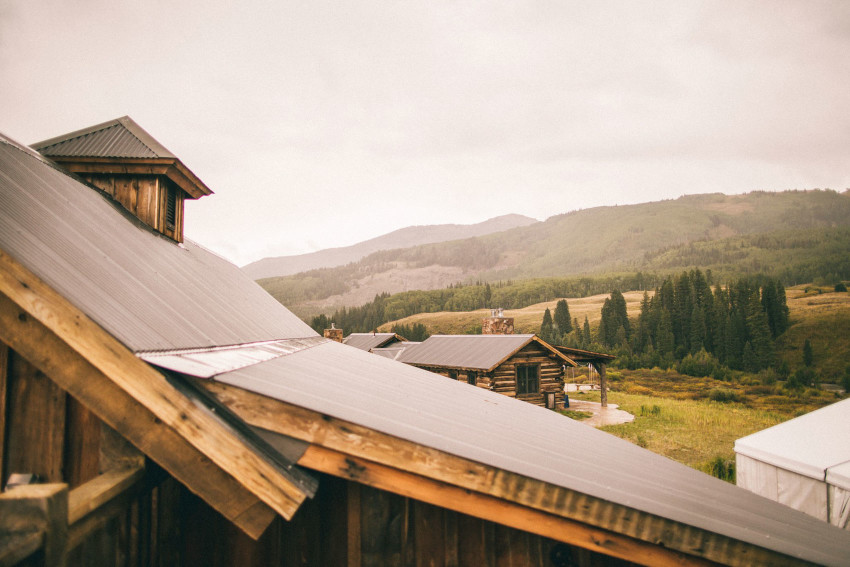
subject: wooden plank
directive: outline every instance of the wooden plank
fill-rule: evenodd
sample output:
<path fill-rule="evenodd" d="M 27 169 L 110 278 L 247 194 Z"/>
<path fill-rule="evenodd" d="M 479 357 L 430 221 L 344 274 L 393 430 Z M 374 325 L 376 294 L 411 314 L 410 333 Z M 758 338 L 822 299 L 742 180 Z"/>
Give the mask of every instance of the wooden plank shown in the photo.
<path fill-rule="evenodd" d="M 168 383 L 164 376 L 145 363 L 4 252 L 0 251 L 0 285 L 1 311 L 0 339 L 23 354 L 61 386 L 190 488 L 198 492 L 226 517 L 234 520 L 259 499 L 286 518 L 291 518 L 306 495 L 275 466 L 256 453 L 213 414 L 198 407 Z M 130 408 L 137 408 L 140 420 L 133 424 Z M 159 436 L 168 436 L 172 442 L 163 445 Z M 203 460 L 214 464 L 195 469 Z M 219 473 L 205 479 L 214 467 Z M 245 498 L 247 491 L 255 496 Z"/>
<path fill-rule="evenodd" d="M 128 510 L 132 501 L 141 491 L 146 469 L 140 468 L 109 471 L 71 491 L 69 495 L 68 521 L 69 525 L 68 548 L 74 549 Z"/>
<path fill-rule="evenodd" d="M 655 544 L 634 539 L 618 533 L 591 527 L 585 524 L 459 488 L 440 482 L 312 445 L 299 460 L 300 465 L 444 508 L 483 519 L 498 518 L 499 524 L 527 532 L 535 533 L 562 542 L 643 565 L 662 566 L 695 565 L 707 566 L 715 563 L 701 558 L 681 553 Z M 435 520 L 424 513 L 417 520 L 417 538 L 420 530 L 434 525 Z M 421 542 L 417 539 L 417 558 L 437 546 L 432 540 L 423 541 L 424 548 L 419 548 Z"/>
<path fill-rule="evenodd" d="M 63 465 L 63 477 L 71 490 L 96 477 L 100 471 L 100 457 L 101 423 L 97 416 L 72 397 L 68 395 L 66 402 L 65 454 Z"/>
<path fill-rule="evenodd" d="M 459 552 L 458 514 L 450 510 L 444 510 L 443 515 L 445 559 L 445 563 L 446 567 L 459 567 L 460 563 Z"/>
<path fill-rule="evenodd" d="M 347 567 L 361 567 L 361 498 L 360 485 L 355 483 L 348 483 L 347 490 L 346 506 L 347 512 L 347 528 L 346 532 L 347 548 Z"/>
<path fill-rule="evenodd" d="M 101 475 L 70 491 L 68 499 L 68 519 L 69 525 L 75 524 L 136 484 L 141 481 L 146 470 L 142 467 L 126 468 L 108 471 Z"/>
<path fill-rule="evenodd" d="M 7 413 L 7 390 L 8 376 L 9 348 L 4 342 L 0 341 L 0 493 L 4 489 L 6 477 L 6 469 L 4 464 L 6 459 L 6 447 L 5 443 L 6 435 Z"/>
<path fill-rule="evenodd" d="M 11 352 L 9 368 L 5 460 L 6 473 L 35 473 L 42 482 L 63 482 L 64 435 L 66 412 L 66 393 L 37 368 L 16 352 Z"/>
<path fill-rule="evenodd" d="M 443 510 L 425 501 L 418 501 L 413 503 L 414 509 L 414 531 L 416 554 L 416 567 L 443 567 L 447 564 L 445 560 L 446 544 L 443 529 Z"/>
<path fill-rule="evenodd" d="M 44 546 L 44 531 L 32 531 L 23 533 L 9 534 L 0 533 L 0 567 L 10 567 L 15 566 L 30 558 Z"/>
<path fill-rule="evenodd" d="M 43 533 L 43 552 L 45 565 L 62 567 L 66 564 L 65 559 L 68 531 L 68 490 L 65 484 L 38 484 L 20 486 L 0 494 L 0 534 L 31 533 L 35 531 Z"/>

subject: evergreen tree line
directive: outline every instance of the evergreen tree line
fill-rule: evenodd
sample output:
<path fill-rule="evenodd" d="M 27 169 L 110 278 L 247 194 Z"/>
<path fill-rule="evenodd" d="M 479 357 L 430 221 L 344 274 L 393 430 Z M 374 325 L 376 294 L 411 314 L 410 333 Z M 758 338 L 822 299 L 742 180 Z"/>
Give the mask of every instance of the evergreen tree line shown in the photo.
<path fill-rule="evenodd" d="M 332 315 L 320 314 L 307 322 L 318 332 L 330 327 L 331 322 L 348 333 L 373 331 L 385 323 L 420 313 L 430 313 L 443 311 L 460 312 L 491 308 L 518 309 L 534 304 L 564 297 L 584 297 L 608 292 L 611 288 L 626 289 L 647 289 L 659 285 L 661 277 L 652 273 L 638 272 L 634 274 L 592 278 L 588 277 L 568 278 L 545 278 L 517 281 L 476 282 L 471 284 L 457 283 L 443 289 L 433 290 L 416 290 L 393 294 L 383 293 L 362 306 L 338 309 Z"/>
<path fill-rule="evenodd" d="M 664 280 L 652 298 L 645 292 L 637 321 L 629 321 L 625 300 L 619 291 L 613 292 L 603 305 L 601 321 L 595 337 L 591 336 L 589 325 L 567 338 L 575 346 L 582 348 L 600 348 L 614 351 L 619 355 L 618 364 L 629 368 L 664 366 L 688 358 L 688 363 L 716 363 L 736 370 L 757 371 L 774 365 L 774 340 L 786 330 L 789 324 L 789 315 L 783 283 L 777 279 L 761 276 L 743 278 L 729 282 L 725 287 L 718 284 L 712 289 L 708 280 L 700 270 L 693 270 Z"/>

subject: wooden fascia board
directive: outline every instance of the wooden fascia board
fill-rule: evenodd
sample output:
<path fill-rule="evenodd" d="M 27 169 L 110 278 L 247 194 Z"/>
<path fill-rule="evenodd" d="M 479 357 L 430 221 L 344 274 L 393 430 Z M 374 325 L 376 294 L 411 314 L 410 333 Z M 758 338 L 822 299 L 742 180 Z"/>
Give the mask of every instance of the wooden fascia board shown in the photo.
<path fill-rule="evenodd" d="M 471 516 L 490 521 L 603 554 L 639 564 L 660 567 L 688 565 L 709 566 L 717 563 L 688 555 L 611 531 L 593 527 L 584 523 L 512 503 L 506 500 L 474 492 L 442 482 L 312 444 L 298 462 L 301 466 Z"/>
<path fill-rule="evenodd" d="M 164 376 L 139 358 L 56 292 L 0 249 L 0 338 L 165 469 L 252 537 L 259 537 L 258 528 L 264 521 L 271 522 L 274 513 L 259 514 L 255 505 L 258 500 L 287 519 L 292 518 L 306 495 L 275 467 L 247 446 L 214 415 L 198 407 L 168 383 Z"/>
<path fill-rule="evenodd" d="M 212 380 L 197 381 L 249 424 L 351 456 L 451 485 L 460 489 L 470 491 L 623 535 L 652 544 L 727 565 L 769 564 L 774 565 L 798 565 L 802 563 L 784 555 L 732 538 L 697 528 L 608 501 L 453 455 L 294 405 Z M 533 524 L 523 528 L 536 533 Z M 490 517 L 491 521 L 502 522 L 498 517 Z"/>
<path fill-rule="evenodd" d="M 454 370 L 472 372 L 487 373 L 491 371 L 487 369 L 479 367 L 473 367 L 455 366 L 434 364 L 416 363 L 407 363 L 409 365 L 424 369 L 434 368 L 437 369 Z"/>
<path fill-rule="evenodd" d="M 535 335 L 532 340 L 536 342 L 556 356 L 560 359 L 562 359 L 565 363 L 575 367 L 579 366 L 576 362 L 566 355 L 557 350 L 556 348 L 550 345 L 539 337 Z"/>
<path fill-rule="evenodd" d="M 69 171 L 76 174 L 96 173 L 111 174 L 146 175 L 165 175 L 176 184 L 194 200 L 213 193 L 209 188 L 176 158 L 109 158 L 87 157 L 69 157 L 57 156 L 50 158 Z"/>

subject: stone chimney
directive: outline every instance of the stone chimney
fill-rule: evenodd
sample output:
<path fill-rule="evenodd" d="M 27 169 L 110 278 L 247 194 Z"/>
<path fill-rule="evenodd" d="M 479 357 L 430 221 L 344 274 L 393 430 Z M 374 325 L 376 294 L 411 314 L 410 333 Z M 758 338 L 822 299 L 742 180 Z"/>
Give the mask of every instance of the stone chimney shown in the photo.
<path fill-rule="evenodd" d="M 126 116 L 121 118 L 37 143 L 31 146 L 36 150 L 107 194 L 141 221 L 156 231 L 177 242 L 183 242 L 184 199 L 197 199 L 213 192 L 180 161 L 180 160 L 131 119 Z"/>
<path fill-rule="evenodd" d="M 514 319 L 511 317 L 505 317 L 502 307 L 498 309 L 491 309 L 491 316 L 482 320 L 482 334 L 489 335 L 506 335 L 513 334 L 514 330 Z"/>
<path fill-rule="evenodd" d="M 343 343 L 343 329 L 336 329 L 333 323 L 330 329 L 324 329 L 323 336 L 337 342 Z"/>

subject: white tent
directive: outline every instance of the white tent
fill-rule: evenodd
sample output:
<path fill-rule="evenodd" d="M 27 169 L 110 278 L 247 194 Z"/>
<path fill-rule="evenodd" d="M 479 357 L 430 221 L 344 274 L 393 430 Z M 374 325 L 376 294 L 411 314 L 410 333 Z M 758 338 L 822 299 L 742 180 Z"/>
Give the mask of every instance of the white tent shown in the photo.
<path fill-rule="evenodd" d="M 735 441 L 737 485 L 755 493 L 799 510 L 850 531 L 850 441 L 850 398 Z"/>

